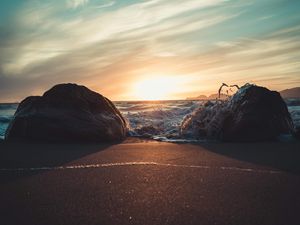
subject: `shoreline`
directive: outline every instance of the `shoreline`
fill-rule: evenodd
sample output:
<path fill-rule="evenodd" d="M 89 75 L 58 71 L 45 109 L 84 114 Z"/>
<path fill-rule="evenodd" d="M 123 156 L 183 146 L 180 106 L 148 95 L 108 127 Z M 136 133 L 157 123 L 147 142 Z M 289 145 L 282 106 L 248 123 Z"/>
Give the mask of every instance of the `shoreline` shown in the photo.
<path fill-rule="evenodd" d="M 241 166 L 243 162 L 252 163 L 264 166 L 268 166 L 285 171 L 292 171 L 300 174 L 300 145 L 300 140 L 295 140 L 286 142 L 282 141 L 250 142 L 204 142 L 182 143 L 173 143 L 144 138 L 130 137 L 120 142 L 108 143 L 92 143 L 76 142 L 72 143 L 68 142 L 43 142 L 23 141 L 17 142 L 0 140 L 0 165 L 18 167 L 18 164 L 23 165 L 30 165 L 31 162 L 41 165 L 45 162 L 50 165 L 55 165 L 59 166 L 69 162 L 73 159 L 79 159 L 83 156 L 101 152 L 101 160 L 107 161 L 110 157 L 116 158 L 109 150 L 114 149 L 125 149 L 125 153 L 136 154 L 143 151 L 148 156 L 159 154 L 157 147 L 163 152 L 172 153 L 172 148 L 179 149 L 183 154 L 192 152 L 196 154 L 193 160 L 197 161 L 197 153 L 203 151 L 208 152 L 220 156 L 225 156 L 238 161 Z M 153 161 L 151 157 L 146 161 Z"/>

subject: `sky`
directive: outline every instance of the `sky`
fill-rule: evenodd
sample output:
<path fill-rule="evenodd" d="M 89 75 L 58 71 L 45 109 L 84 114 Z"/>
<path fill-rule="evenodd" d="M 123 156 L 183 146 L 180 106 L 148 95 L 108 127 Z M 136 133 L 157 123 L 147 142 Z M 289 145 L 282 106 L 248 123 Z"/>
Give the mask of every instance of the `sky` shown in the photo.
<path fill-rule="evenodd" d="M 98 92 L 113 100 L 162 99 L 182 99 L 193 96 L 215 93 L 221 83 L 236 84 L 253 83 L 277 90 L 300 86 L 300 0 L 294 0 L 90 0 L 0 0 L 0 102 L 13 102 L 20 101 L 30 95 L 40 95 L 55 84 L 62 83 L 78 83 Z"/>

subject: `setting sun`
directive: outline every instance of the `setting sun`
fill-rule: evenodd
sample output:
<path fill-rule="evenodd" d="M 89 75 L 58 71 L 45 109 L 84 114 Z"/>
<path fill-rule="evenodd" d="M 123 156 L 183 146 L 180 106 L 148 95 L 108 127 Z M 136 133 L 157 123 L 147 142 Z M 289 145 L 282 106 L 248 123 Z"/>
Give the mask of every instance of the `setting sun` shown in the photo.
<path fill-rule="evenodd" d="M 133 90 L 136 98 L 142 100 L 164 100 L 169 99 L 173 96 L 171 95 L 178 90 L 178 80 L 172 77 L 162 76 L 157 76 L 155 77 L 154 77 L 138 81 L 134 86 Z"/>

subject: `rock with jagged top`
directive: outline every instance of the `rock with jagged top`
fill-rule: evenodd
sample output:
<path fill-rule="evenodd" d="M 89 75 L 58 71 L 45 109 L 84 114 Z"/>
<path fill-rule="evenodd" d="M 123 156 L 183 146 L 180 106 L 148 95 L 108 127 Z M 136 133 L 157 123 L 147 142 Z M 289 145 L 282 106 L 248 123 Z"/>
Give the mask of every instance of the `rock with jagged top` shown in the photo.
<path fill-rule="evenodd" d="M 109 99 L 85 87 L 74 84 L 58 84 L 47 91 L 41 96 L 32 96 L 25 99 L 20 103 L 12 121 L 9 126 L 5 138 L 9 140 L 23 139 L 30 140 L 65 141 L 88 141 L 95 142 L 118 141 L 125 138 L 127 131 L 127 123 L 119 111 Z"/>
<path fill-rule="evenodd" d="M 268 90 L 267 88 L 249 84 L 247 84 L 240 88 L 236 94 L 224 101 L 217 101 L 213 104 L 210 104 L 197 110 L 191 115 L 185 118 L 181 126 L 181 136 L 188 138 L 206 138 L 227 141 L 259 141 L 275 139 L 281 134 L 289 134 L 293 132 L 293 123 L 285 103 L 278 92 Z"/>

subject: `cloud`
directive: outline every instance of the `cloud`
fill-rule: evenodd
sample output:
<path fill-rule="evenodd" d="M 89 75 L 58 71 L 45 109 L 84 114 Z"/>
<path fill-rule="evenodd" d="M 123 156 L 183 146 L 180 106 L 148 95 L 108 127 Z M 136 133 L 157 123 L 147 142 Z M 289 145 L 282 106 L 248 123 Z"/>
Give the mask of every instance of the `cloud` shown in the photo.
<path fill-rule="evenodd" d="M 70 8 L 75 9 L 88 3 L 90 1 L 88 0 L 67 0 L 67 7 Z"/>
<path fill-rule="evenodd" d="M 82 12 L 80 17 L 71 17 L 66 21 L 64 15 L 61 19 L 60 15 L 64 12 L 62 5 L 58 4 L 42 4 L 31 3 L 23 10 L 18 19 L 20 28 L 15 35 L 22 39 L 23 43 L 11 43 L 10 48 L 5 49 L 7 54 L 12 54 L 11 59 L 2 65 L 4 72 L 9 75 L 22 75 L 22 71 L 34 64 L 47 62 L 51 58 L 59 56 L 66 53 L 75 51 L 86 48 L 93 44 L 97 45 L 104 41 L 117 36 L 119 39 L 137 36 L 131 40 L 134 49 L 138 37 L 142 41 L 141 35 L 147 35 L 152 32 L 152 36 L 159 32 L 161 38 L 165 35 L 177 34 L 199 29 L 220 22 L 223 18 L 199 18 L 199 21 L 192 21 L 198 18 L 176 19 L 169 21 L 163 22 L 163 20 L 188 11 L 192 9 L 202 8 L 220 3 L 220 1 L 213 1 L 191 1 L 189 4 L 178 1 L 176 5 L 165 1 L 153 1 L 133 4 L 114 11 L 101 14 L 95 17 L 91 15 L 90 9 L 86 12 Z M 78 6 L 88 1 L 72 1 L 73 6 Z"/>
<path fill-rule="evenodd" d="M 299 40 L 300 28 L 292 25 L 275 29 L 271 32 L 248 33 L 260 26 L 254 23 L 263 23 L 255 18 L 253 27 L 243 27 L 240 21 L 245 21 L 248 26 L 250 6 L 255 5 L 255 1 L 246 4 L 242 1 L 235 2 L 218 0 L 174 0 L 170 1 L 166 0 L 133 1 L 126 4 L 122 1 L 67 1 L 67 9 L 65 1 L 27 1 L 15 14 L 13 18 L 0 28 L 0 80 L 3 84 L 0 89 L 0 101 L 7 99 L 20 99 L 30 94 L 38 94 L 58 82 L 76 82 L 84 84 L 114 99 L 131 99 L 130 87 L 134 81 L 150 74 L 163 74 L 174 76 L 185 77 L 186 81 L 177 95 L 189 94 L 203 91 L 209 93 L 216 89 L 220 82 L 256 82 L 280 89 L 300 82 L 297 74 L 299 70 Z M 263 21 L 271 21 L 277 17 L 271 17 Z"/>
<path fill-rule="evenodd" d="M 96 4 L 98 5 L 93 6 L 93 8 L 98 9 L 100 9 L 110 7 L 116 4 L 116 1 L 109 1 L 109 2 L 101 4 Z"/>
<path fill-rule="evenodd" d="M 198 73 L 194 76 L 199 78 L 209 86 L 217 88 L 217 84 L 213 84 L 213 80 L 219 80 L 221 82 L 234 82 L 240 84 L 247 82 L 251 82 L 266 86 L 272 89 L 281 90 L 287 87 L 292 87 L 300 84 L 300 76 L 299 78 L 300 65 L 299 61 L 300 57 L 300 43 L 297 32 L 288 36 L 281 34 L 281 32 L 276 32 L 277 34 L 272 33 L 259 39 L 250 39 L 246 38 L 226 43 L 218 43 L 214 49 L 198 56 L 202 61 L 192 60 L 188 63 L 185 63 L 186 69 L 196 70 L 192 68 L 198 68 Z"/>

